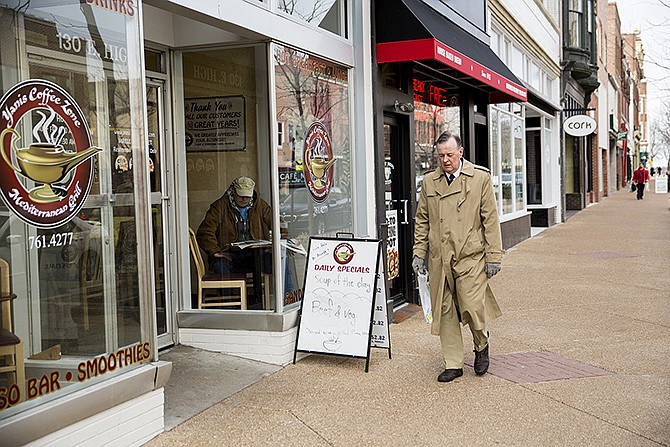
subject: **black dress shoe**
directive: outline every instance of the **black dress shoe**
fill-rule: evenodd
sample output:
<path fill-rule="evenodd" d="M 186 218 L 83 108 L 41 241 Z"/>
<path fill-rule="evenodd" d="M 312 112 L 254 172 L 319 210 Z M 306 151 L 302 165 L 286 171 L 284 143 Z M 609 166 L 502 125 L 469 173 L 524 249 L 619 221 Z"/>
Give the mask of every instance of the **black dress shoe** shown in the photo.
<path fill-rule="evenodd" d="M 484 375 L 487 371 L 489 367 L 489 346 L 488 344 L 483 350 L 479 351 L 475 351 L 475 357 L 473 366 L 476 375 Z"/>
<path fill-rule="evenodd" d="M 439 374 L 438 378 L 438 382 L 448 382 L 452 381 L 458 377 L 460 377 L 464 374 L 462 369 L 446 369 L 441 373 Z"/>

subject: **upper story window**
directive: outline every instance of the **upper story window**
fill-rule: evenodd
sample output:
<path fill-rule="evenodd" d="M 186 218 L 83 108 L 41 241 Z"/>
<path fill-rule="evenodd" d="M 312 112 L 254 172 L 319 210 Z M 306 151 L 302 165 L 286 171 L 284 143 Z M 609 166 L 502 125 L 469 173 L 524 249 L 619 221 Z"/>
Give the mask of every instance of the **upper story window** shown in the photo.
<path fill-rule="evenodd" d="M 276 0 L 276 7 L 278 11 L 289 15 L 294 18 L 311 24 L 318 27 L 329 31 L 346 38 L 348 37 L 347 22 L 347 0 Z"/>
<path fill-rule="evenodd" d="M 593 0 L 567 0 L 567 28 L 565 45 L 572 48 L 577 48 L 587 50 L 591 55 L 591 62 L 595 63 L 596 54 L 594 54 L 595 42 L 594 9 Z"/>
<path fill-rule="evenodd" d="M 579 48 L 583 47 L 583 25 L 584 21 L 583 16 L 583 0 L 570 0 L 568 12 L 568 25 L 569 29 L 568 38 L 568 46 Z"/>
<path fill-rule="evenodd" d="M 558 17 L 559 19 L 559 4 L 558 0 L 542 0 L 542 2 L 549 15 L 555 23 L 559 23 Z"/>
<path fill-rule="evenodd" d="M 512 43 L 508 35 L 503 31 L 496 27 L 492 27 L 490 32 L 491 36 L 491 48 L 500 58 L 527 86 L 531 87 L 548 99 L 552 101 L 558 101 L 557 93 L 554 88 L 555 75 L 536 59 L 526 53 L 517 45 Z"/>

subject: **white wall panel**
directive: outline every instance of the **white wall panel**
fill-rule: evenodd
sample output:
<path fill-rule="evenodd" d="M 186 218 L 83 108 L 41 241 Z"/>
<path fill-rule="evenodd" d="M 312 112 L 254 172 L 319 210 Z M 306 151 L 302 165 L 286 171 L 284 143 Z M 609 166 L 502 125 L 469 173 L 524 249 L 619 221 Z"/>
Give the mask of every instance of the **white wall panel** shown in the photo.
<path fill-rule="evenodd" d="M 555 28 L 535 0 L 495 0 L 503 7 L 516 22 L 520 30 L 524 30 L 533 40 L 533 42 L 524 42 L 531 47 L 535 47 L 543 52 L 557 65 L 560 63 L 561 43 L 559 28 Z M 509 32 L 514 33 L 516 30 L 508 29 Z M 518 34 L 514 34 L 518 38 Z"/>
<path fill-rule="evenodd" d="M 333 60 L 350 66 L 354 65 L 352 46 L 350 42 L 336 35 L 299 21 L 291 19 L 271 11 L 261 4 L 257 5 L 243 0 L 210 1 L 194 0 L 148 0 L 144 3 L 168 10 L 179 11 L 179 15 L 210 24 L 246 39 L 258 40 L 262 38 L 269 38 Z M 182 33 L 175 33 L 176 37 L 188 39 L 189 35 Z"/>
<path fill-rule="evenodd" d="M 164 389 L 160 388 L 123 404 L 100 413 L 25 445 L 29 447 L 50 446 L 94 446 L 112 445 L 139 446 L 163 431 L 164 423 Z"/>
<path fill-rule="evenodd" d="M 297 326 L 284 332 L 247 331 L 239 330 L 203 329 L 180 328 L 180 344 L 214 352 L 218 352 L 277 365 L 285 365 L 292 362 L 297 332 Z"/>

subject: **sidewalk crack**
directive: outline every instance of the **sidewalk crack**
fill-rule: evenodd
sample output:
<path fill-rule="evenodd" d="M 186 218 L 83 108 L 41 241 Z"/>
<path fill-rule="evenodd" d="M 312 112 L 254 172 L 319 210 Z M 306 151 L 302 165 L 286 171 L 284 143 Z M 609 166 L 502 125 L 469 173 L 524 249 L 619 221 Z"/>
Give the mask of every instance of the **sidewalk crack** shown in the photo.
<path fill-rule="evenodd" d="M 651 438 L 643 434 L 635 432 L 635 431 L 612 422 L 597 415 L 563 401 L 552 396 L 544 393 L 531 387 L 523 386 L 521 387 L 530 391 L 541 395 L 570 408 L 599 420 L 611 426 L 618 428 L 631 434 L 642 438 L 661 446 L 668 446 L 664 443 Z"/>
<path fill-rule="evenodd" d="M 295 418 L 308 429 L 314 433 L 314 434 L 320 438 L 326 443 L 331 446 L 334 446 L 334 444 L 323 437 L 320 433 L 315 430 L 298 416 L 299 415 L 295 414 L 293 410 L 290 410 L 290 414 Z"/>

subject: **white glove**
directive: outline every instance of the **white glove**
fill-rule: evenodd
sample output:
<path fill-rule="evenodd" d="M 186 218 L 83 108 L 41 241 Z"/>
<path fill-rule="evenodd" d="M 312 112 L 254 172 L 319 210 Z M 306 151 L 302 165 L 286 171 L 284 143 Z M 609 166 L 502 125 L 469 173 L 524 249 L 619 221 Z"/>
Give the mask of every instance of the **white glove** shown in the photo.
<path fill-rule="evenodd" d="M 485 271 L 487 278 L 491 278 L 497 274 L 501 269 L 502 267 L 501 263 L 495 262 L 486 262 L 485 265 Z"/>
<path fill-rule="evenodd" d="M 418 257 L 419 256 L 414 256 L 412 263 L 412 267 L 413 269 L 417 274 L 422 273 L 420 274 L 424 274 L 426 273 L 426 269 L 425 260 Z"/>

